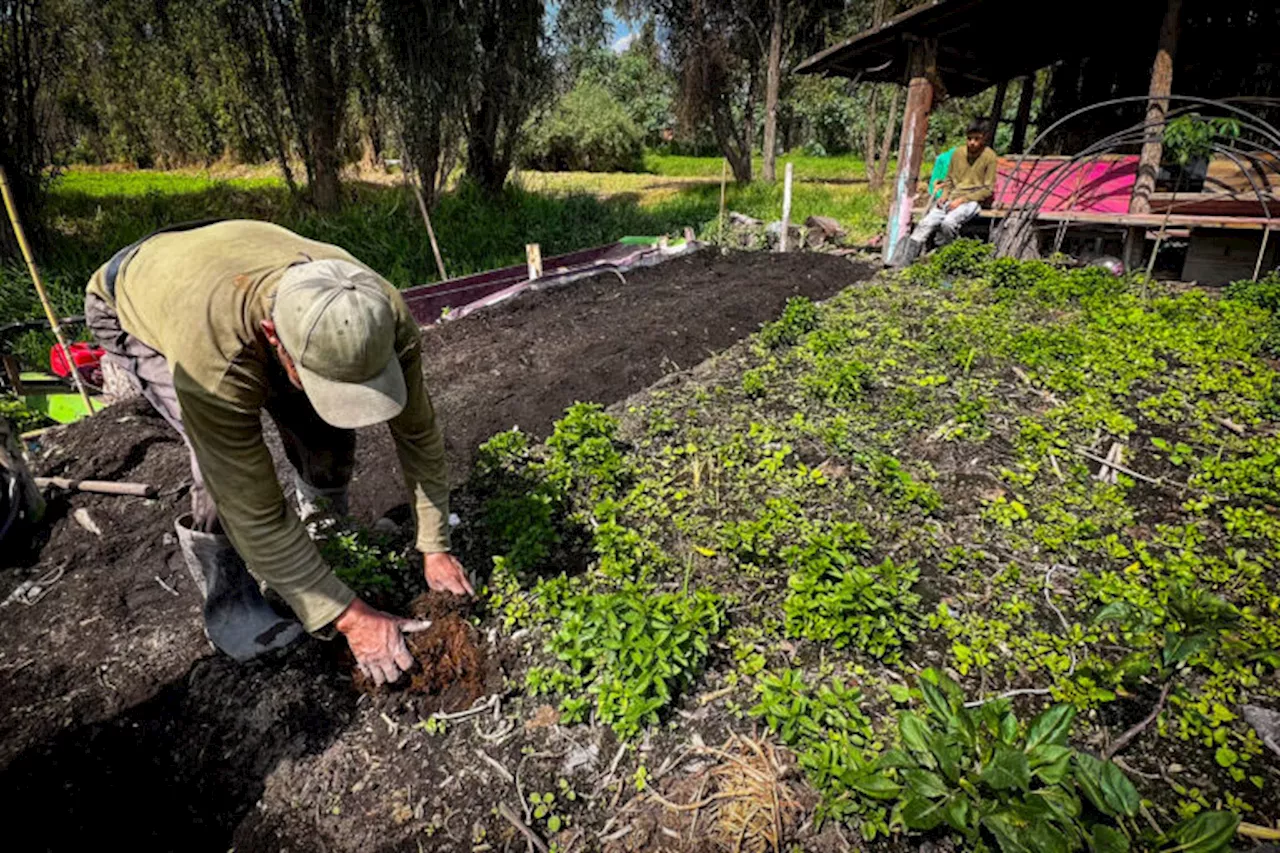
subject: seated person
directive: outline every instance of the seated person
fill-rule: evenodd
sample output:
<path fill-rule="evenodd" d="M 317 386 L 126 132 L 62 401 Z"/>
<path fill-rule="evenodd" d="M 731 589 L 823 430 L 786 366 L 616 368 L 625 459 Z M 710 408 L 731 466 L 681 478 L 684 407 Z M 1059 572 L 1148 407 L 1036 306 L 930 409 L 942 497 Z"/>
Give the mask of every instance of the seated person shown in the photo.
<path fill-rule="evenodd" d="M 946 178 L 942 183 L 942 193 L 895 255 L 895 266 L 904 266 L 912 262 L 926 247 L 931 237 L 940 230 L 938 245 L 944 245 L 955 239 L 963 225 L 975 216 L 983 206 L 989 203 L 994 194 L 998 160 L 996 153 L 988 145 L 988 127 L 984 120 L 974 120 L 967 129 L 967 142 L 963 151 L 957 149 L 951 159 Z"/>

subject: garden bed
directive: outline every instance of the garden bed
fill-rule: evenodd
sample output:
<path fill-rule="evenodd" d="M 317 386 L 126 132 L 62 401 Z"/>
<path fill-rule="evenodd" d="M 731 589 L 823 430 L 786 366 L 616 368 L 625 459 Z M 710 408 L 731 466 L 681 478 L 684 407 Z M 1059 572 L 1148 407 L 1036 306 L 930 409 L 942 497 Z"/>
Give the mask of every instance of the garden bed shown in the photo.
<path fill-rule="evenodd" d="M 50 532 L 39 551 L 0 573 L 0 592 L 59 568 L 63 573 L 37 605 L 9 603 L 0 614 L 0 788 L 50 849 L 81 847 L 109 832 L 145 849 L 361 849 L 445 849 L 468 849 L 449 837 L 469 835 L 474 823 L 507 837 L 511 828 L 489 813 L 499 797 L 517 802 L 475 750 L 473 727 L 494 727 L 528 709 L 507 702 L 498 714 L 445 725 L 453 734 L 443 741 L 414 726 L 437 709 L 454 710 L 469 697 L 442 697 L 440 684 L 414 695 L 388 691 L 361 697 L 339 644 L 306 643 L 271 660 L 240 667 L 212 654 L 200 630 L 199 602 L 171 536 L 172 520 L 186 504 L 187 456 L 182 444 L 144 403 L 134 401 L 46 437 L 36 466 L 41 473 L 150 482 L 163 489 L 158 501 L 78 495 L 52 504 Z M 537 437 L 576 399 L 610 404 L 722 351 L 778 314 L 790 296 L 824 299 L 869 274 L 868 269 L 828 256 L 717 256 L 707 253 L 618 277 L 611 274 L 520 299 L 424 333 L 429 390 L 444 420 L 453 478 L 465 480 L 478 444 L 514 424 Z M 352 497 L 355 516 L 366 524 L 405 503 L 385 429 L 362 433 Z M 486 624 L 465 638 L 487 657 L 479 683 L 492 695 L 495 677 L 520 671 L 522 650 Z M 526 742 L 563 747 L 565 735 L 550 725 L 525 727 L 523 717 L 514 723 L 520 736 L 489 750 L 514 773 Z M 531 757 L 521 779 L 555 787 L 554 761 Z M 103 534 L 89 533 L 74 518 L 84 509 Z M 482 569 L 488 555 L 476 550 L 466 556 Z M 456 500 L 465 517 L 470 500 L 464 492 Z"/>

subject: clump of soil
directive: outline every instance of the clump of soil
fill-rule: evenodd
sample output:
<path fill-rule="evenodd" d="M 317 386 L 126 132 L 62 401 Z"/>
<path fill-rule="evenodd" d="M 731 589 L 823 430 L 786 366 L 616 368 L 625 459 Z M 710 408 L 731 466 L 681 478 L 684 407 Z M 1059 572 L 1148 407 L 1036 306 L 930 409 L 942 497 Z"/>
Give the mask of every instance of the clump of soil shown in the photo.
<path fill-rule="evenodd" d="M 467 709 L 488 692 L 491 681 L 500 676 L 492 665 L 478 632 L 467 618 L 474 605 L 473 600 L 446 593 L 428 592 L 415 599 L 409 607 L 414 618 L 431 620 L 428 630 L 407 635 L 406 644 L 417 663 L 407 682 L 382 688 L 357 671 L 353 677 L 357 688 L 369 694 L 392 690 L 423 697 L 421 712 L 432 713 L 438 711 L 452 713 Z"/>

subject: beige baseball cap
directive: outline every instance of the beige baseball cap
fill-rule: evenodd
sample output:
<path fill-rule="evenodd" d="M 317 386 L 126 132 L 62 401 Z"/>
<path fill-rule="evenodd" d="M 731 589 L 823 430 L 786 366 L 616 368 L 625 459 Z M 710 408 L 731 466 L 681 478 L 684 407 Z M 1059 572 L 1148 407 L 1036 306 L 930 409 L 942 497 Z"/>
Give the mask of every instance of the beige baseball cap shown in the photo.
<path fill-rule="evenodd" d="M 292 266 L 282 275 L 276 291 L 272 314 L 278 337 L 295 364 L 306 395 L 322 419 L 335 427 L 353 429 L 387 421 L 402 412 L 407 398 L 406 382 L 395 351 L 396 323 L 395 310 L 380 278 L 362 267 L 344 260 L 318 260 Z"/>

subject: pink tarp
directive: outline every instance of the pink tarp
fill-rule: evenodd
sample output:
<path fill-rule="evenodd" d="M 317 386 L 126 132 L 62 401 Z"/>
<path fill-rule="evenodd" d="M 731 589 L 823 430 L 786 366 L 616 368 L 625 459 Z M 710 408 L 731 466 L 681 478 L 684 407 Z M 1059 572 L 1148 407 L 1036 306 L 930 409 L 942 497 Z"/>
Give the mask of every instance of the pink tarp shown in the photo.
<path fill-rule="evenodd" d="M 994 205 L 998 209 L 1019 208 L 1037 206 L 1044 211 L 1072 211 L 1098 213 L 1127 213 L 1137 176 L 1139 158 L 1135 156 L 1121 156 L 1073 163 L 1065 159 L 1043 158 L 1029 158 L 1020 164 L 1016 158 L 1000 158 Z"/>

